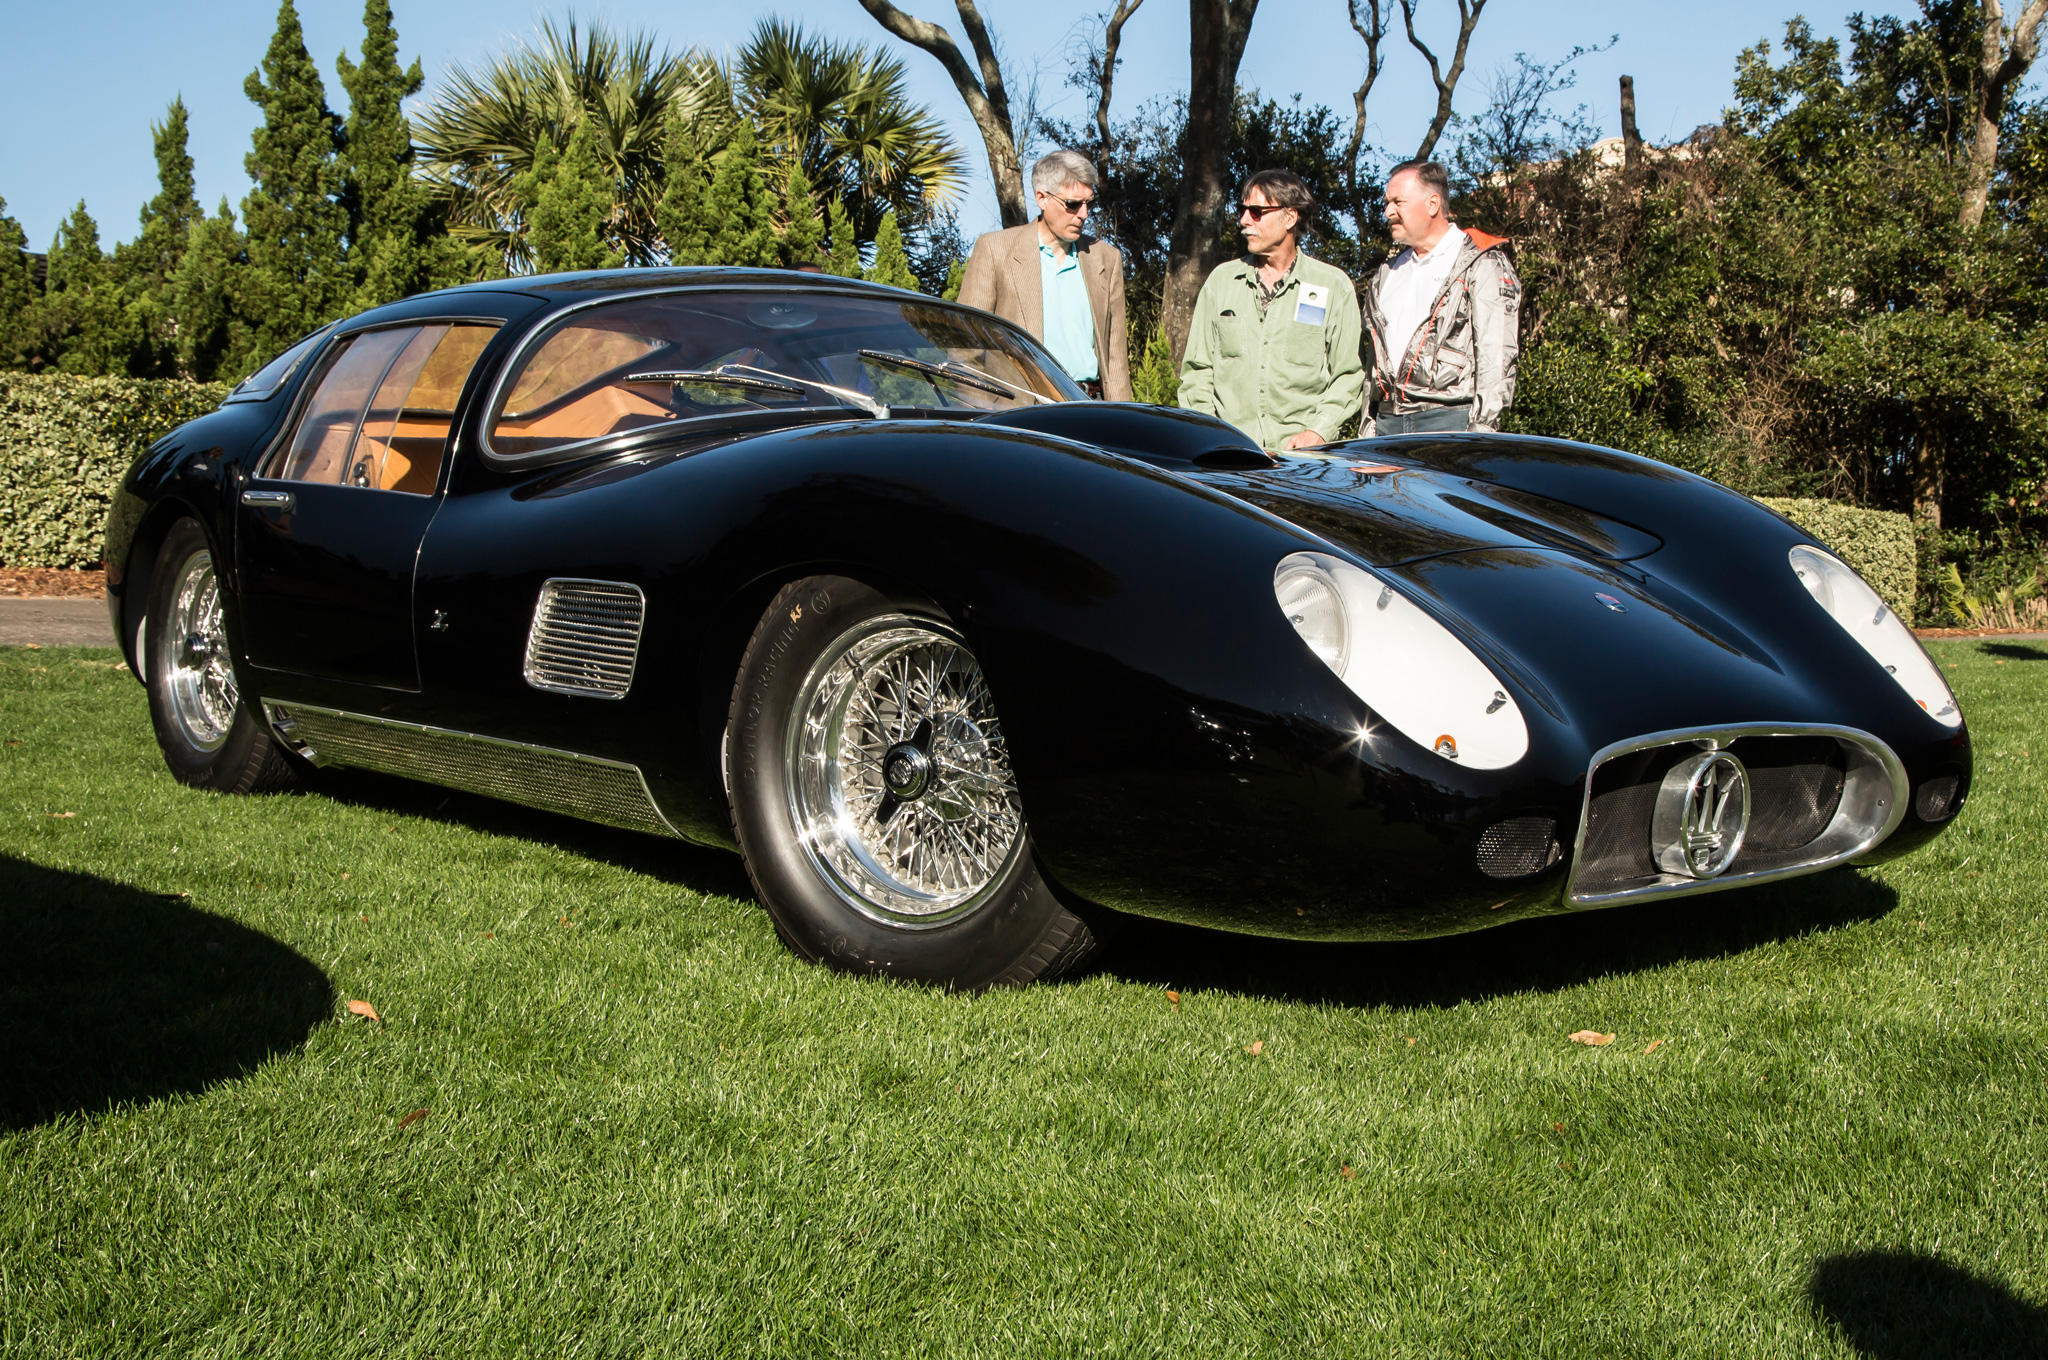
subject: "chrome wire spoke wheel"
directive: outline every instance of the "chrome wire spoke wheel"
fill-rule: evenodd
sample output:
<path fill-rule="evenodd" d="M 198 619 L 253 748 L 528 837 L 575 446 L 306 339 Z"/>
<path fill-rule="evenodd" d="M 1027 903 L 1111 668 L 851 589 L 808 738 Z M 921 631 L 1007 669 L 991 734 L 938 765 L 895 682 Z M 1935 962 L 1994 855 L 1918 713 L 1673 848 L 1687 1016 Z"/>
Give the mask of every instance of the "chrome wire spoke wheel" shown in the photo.
<path fill-rule="evenodd" d="M 220 749 L 234 724 L 239 697 L 224 634 L 219 586 L 210 553 L 201 550 L 188 556 L 179 570 L 170 597 L 170 606 L 157 631 L 153 671 L 162 676 L 172 716 L 186 740 L 203 753 Z"/>
<path fill-rule="evenodd" d="M 827 647 L 802 684 L 785 754 L 790 810 L 804 853 L 837 895 L 871 919 L 898 926 L 931 926 L 957 919 L 982 903 L 1001 881 L 1026 844 L 1025 826 L 1002 729 L 979 664 L 956 634 L 932 621 L 891 613 L 858 624 Z"/>

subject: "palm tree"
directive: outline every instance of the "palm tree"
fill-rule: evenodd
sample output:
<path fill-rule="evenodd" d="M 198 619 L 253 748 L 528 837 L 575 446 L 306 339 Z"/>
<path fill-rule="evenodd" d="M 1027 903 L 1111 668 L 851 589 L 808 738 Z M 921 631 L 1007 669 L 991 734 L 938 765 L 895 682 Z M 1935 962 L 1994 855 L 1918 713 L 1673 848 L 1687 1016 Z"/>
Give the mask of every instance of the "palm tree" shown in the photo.
<path fill-rule="evenodd" d="M 530 267 L 522 202 L 513 180 L 530 169 L 543 139 L 559 151 L 585 119 L 595 124 L 599 154 L 614 180 L 613 207 L 604 233 L 632 264 L 655 263 L 662 253 L 653 213 L 662 193 L 665 138 L 670 112 L 715 126 L 733 119 L 733 94 L 719 65 L 699 51 L 673 55 L 644 33 L 621 37 L 599 22 L 583 30 L 572 15 L 564 30 L 543 19 L 537 44 L 509 48 L 476 72 L 456 66 L 415 123 L 422 175 L 448 200 L 450 231 L 478 253 L 484 273 L 495 260 L 512 269 Z"/>
<path fill-rule="evenodd" d="M 959 197 L 966 177 L 966 160 L 937 117 L 909 100 L 903 64 L 879 49 L 809 37 L 802 28 L 771 18 L 760 21 L 728 74 L 739 111 L 753 121 L 764 143 L 780 158 L 795 160 L 821 196 L 840 198 L 862 240 L 872 240 L 885 214 L 893 209 L 904 224 L 921 223 Z"/>

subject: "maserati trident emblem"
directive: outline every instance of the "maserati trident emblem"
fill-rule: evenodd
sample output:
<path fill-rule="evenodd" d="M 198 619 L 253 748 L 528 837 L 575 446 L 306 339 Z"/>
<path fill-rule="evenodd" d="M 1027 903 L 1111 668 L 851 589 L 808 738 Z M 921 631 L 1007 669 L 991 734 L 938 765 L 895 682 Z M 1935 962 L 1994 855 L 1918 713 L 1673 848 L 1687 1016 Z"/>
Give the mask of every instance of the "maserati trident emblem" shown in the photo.
<path fill-rule="evenodd" d="M 1700 879 L 1714 878 L 1726 870 L 1740 851 L 1750 815 L 1750 787 L 1746 769 L 1738 758 L 1726 750 L 1712 750 L 1688 757 L 1671 768 L 1661 784 L 1652 821 L 1652 846 L 1659 868 L 1664 874 Z"/>

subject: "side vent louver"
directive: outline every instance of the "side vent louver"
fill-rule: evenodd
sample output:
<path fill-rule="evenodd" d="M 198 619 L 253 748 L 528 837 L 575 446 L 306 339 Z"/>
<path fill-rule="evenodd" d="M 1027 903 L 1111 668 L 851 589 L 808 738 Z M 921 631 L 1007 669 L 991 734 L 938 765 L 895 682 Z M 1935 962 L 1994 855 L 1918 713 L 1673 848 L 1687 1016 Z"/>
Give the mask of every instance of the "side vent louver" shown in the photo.
<path fill-rule="evenodd" d="M 643 592 L 633 584 L 557 577 L 544 583 L 535 611 L 526 652 L 524 674 L 528 683 L 538 689 L 567 694 L 607 698 L 623 698 L 633 681 L 645 609 Z"/>

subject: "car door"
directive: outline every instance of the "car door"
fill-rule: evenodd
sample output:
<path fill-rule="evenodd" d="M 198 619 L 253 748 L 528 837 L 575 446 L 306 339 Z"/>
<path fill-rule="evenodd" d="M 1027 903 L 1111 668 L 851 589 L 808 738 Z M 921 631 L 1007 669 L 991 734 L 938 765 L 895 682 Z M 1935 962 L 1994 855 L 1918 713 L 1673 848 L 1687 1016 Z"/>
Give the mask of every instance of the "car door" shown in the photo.
<path fill-rule="evenodd" d="M 417 551 L 437 508 L 455 407 L 471 370 L 496 326 L 470 321 L 416 321 L 352 333 L 333 342 L 294 422 L 241 492 L 237 509 L 237 576 L 247 660 L 256 667 L 402 690 L 418 690 L 419 678 L 411 609 Z"/>

